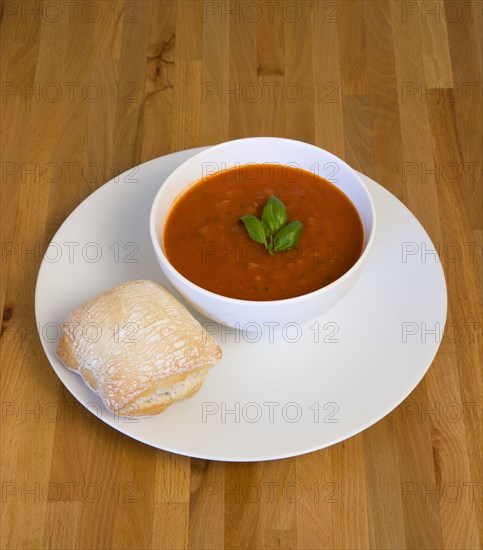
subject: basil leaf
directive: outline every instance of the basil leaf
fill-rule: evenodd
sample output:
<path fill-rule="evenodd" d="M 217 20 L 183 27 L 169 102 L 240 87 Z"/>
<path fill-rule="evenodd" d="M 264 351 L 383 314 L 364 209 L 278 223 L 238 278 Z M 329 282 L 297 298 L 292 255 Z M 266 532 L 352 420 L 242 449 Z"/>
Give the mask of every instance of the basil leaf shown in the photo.
<path fill-rule="evenodd" d="M 262 221 L 272 235 L 274 235 L 287 223 L 287 214 L 285 206 L 279 199 L 272 195 L 264 207 L 262 215 Z"/>
<path fill-rule="evenodd" d="M 278 252 L 286 250 L 293 248 L 298 244 L 303 227 L 302 223 L 298 221 L 293 221 L 281 229 L 277 232 L 274 238 L 274 252 Z"/>
<path fill-rule="evenodd" d="M 266 236 L 265 229 L 262 223 L 255 216 L 251 215 L 245 215 L 240 218 L 243 222 L 251 239 L 261 244 L 266 244 Z"/>

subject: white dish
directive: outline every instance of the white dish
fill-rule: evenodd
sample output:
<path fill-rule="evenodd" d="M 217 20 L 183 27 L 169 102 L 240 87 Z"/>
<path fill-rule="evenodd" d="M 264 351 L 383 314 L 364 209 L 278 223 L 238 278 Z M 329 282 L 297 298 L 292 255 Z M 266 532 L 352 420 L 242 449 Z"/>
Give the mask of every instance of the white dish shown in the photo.
<path fill-rule="evenodd" d="M 152 446 L 188 456 L 227 461 L 259 461 L 299 455 L 337 443 L 371 426 L 400 404 L 424 376 L 437 351 L 445 323 L 447 302 L 444 274 L 428 235 L 408 209 L 386 190 L 366 176 L 361 175 L 374 200 L 378 223 L 373 249 L 361 276 L 351 291 L 326 314 L 306 325 L 292 325 L 274 334 L 266 327 L 255 334 L 231 333 L 196 313 L 222 346 L 223 358 L 214 368 L 199 393 L 189 400 L 175 404 L 159 416 L 148 418 L 119 418 L 107 411 L 78 375 L 64 368 L 55 355 L 60 325 L 70 311 L 98 293 L 129 279 L 146 278 L 156 279 L 175 292 L 160 271 L 150 240 L 148 221 L 151 205 L 162 181 L 179 165 L 202 149 L 177 152 L 148 162 L 108 182 L 85 200 L 67 219 L 56 234 L 41 265 L 36 288 L 36 316 L 41 340 L 48 358 L 59 378 L 76 399 L 105 422 L 122 433 Z"/>
<path fill-rule="evenodd" d="M 250 327 L 254 324 L 277 323 L 281 325 L 292 322 L 302 323 L 312 320 L 334 306 L 353 286 L 362 272 L 373 245 L 376 225 L 376 217 L 373 201 L 362 180 L 353 169 L 335 155 L 313 145 L 289 139 L 270 137 L 253 137 L 226 142 L 204 150 L 188 159 L 169 175 L 156 195 L 150 215 L 150 230 L 152 243 L 159 263 L 166 277 L 187 301 L 197 310 L 211 319 L 232 327 Z M 304 170 L 326 178 L 347 195 L 358 211 L 364 228 L 364 244 L 361 256 L 349 270 L 329 285 L 304 295 L 288 299 L 272 301 L 255 301 L 234 299 L 211 292 L 193 283 L 176 270 L 165 254 L 161 243 L 167 216 L 174 202 L 188 187 L 214 173 L 237 167 L 241 170 L 246 164 L 278 164 Z"/>

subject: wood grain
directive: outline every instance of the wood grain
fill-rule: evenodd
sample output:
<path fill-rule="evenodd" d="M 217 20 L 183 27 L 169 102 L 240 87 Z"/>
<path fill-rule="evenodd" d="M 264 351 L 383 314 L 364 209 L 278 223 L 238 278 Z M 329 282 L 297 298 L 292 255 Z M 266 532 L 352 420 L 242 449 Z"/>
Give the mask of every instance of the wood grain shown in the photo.
<path fill-rule="evenodd" d="M 34 0 L 4 0 L 1 5 L 1 259 L 0 297 L 3 314 L 1 342 L 1 548 L 110 549 L 125 548 L 262 549 L 478 549 L 483 546 L 482 317 L 481 309 L 483 220 L 482 197 L 482 10 L 479 2 L 365 0 L 277 2 L 162 0 L 70 2 Z M 174 151 L 259 134 L 300 139 L 326 148 L 375 179 L 402 200 L 421 221 L 438 249 L 447 279 L 449 304 L 447 329 L 438 354 L 423 381 L 397 409 L 367 431 L 333 447 L 301 457 L 266 463 L 232 464 L 191 459 L 152 449 L 124 436 L 92 417 L 60 384 L 43 353 L 36 331 L 33 303 L 35 283 L 42 256 L 52 236 L 72 209 L 102 184 L 133 165 Z"/>

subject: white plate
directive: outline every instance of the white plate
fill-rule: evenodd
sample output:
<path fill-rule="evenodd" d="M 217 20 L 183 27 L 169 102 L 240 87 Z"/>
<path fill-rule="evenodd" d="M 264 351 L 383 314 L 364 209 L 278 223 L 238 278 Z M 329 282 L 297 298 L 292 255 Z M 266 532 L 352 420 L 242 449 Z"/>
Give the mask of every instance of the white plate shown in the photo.
<path fill-rule="evenodd" d="M 193 457 L 231 461 L 253 461 L 283 458 L 313 451 L 341 441 L 371 426 L 400 404 L 424 376 L 438 349 L 446 318 L 447 301 L 444 274 L 429 237 L 409 210 L 381 186 L 362 174 L 376 205 L 378 225 L 374 248 L 362 275 L 351 292 L 328 313 L 309 324 L 287 326 L 272 333 L 269 327 L 260 327 L 258 342 L 251 341 L 257 334 L 229 333 L 198 315 L 222 346 L 223 358 L 210 373 L 200 392 L 192 398 L 174 405 L 161 415 L 147 418 L 119 418 L 107 411 L 98 397 L 87 387 L 79 376 L 63 367 L 54 354 L 61 324 L 69 312 L 98 293 L 129 279 L 148 278 L 158 280 L 172 290 L 158 266 L 149 237 L 149 212 L 153 198 L 167 175 L 181 163 L 202 149 L 191 149 L 149 161 L 108 182 L 85 200 L 67 219 L 56 234 L 41 265 L 36 288 L 36 316 L 43 347 L 57 375 L 76 399 L 110 426 L 131 437 L 158 448 Z"/>

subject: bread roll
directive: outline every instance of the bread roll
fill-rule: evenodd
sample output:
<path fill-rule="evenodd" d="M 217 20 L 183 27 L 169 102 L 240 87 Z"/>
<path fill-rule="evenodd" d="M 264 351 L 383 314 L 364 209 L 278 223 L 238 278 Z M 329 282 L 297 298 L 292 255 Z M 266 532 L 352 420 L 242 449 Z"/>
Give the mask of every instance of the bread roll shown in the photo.
<path fill-rule="evenodd" d="M 141 416 L 161 413 L 174 402 L 192 396 L 199 390 L 209 371 L 221 357 L 221 351 L 213 339 L 192 316 L 164 287 L 154 281 L 138 280 L 128 282 L 98 295 L 71 313 L 63 324 L 63 333 L 57 348 L 57 355 L 66 367 L 80 374 L 90 388 L 100 396 L 108 409 L 122 416 Z"/>

